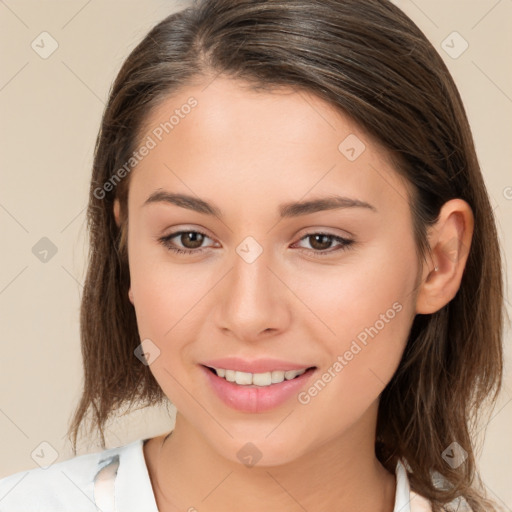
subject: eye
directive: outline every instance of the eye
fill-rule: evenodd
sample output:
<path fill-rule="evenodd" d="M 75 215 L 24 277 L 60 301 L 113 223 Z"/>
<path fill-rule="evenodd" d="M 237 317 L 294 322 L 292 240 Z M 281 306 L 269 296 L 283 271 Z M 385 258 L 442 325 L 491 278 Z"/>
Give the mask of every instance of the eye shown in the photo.
<path fill-rule="evenodd" d="M 203 252 L 208 247 L 201 247 L 205 239 L 209 238 L 205 233 L 195 230 L 182 230 L 158 239 L 160 243 L 173 252 L 181 254 L 198 254 Z M 336 252 L 345 250 L 354 243 L 354 240 L 348 239 L 328 233 L 316 232 L 306 234 L 301 238 L 299 242 L 306 240 L 310 242 L 312 249 L 302 248 L 301 249 L 320 257 L 326 256 Z M 326 250 L 331 248 L 333 241 L 338 243 L 338 247 L 333 250 Z M 176 239 L 180 241 L 182 247 L 176 246 L 172 239 Z"/>
<path fill-rule="evenodd" d="M 171 251 L 182 254 L 197 254 L 203 252 L 205 248 L 200 248 L 205 238 L 209 238 L 205 233 L 195 230 L 183 230 L 171 234 L 161 238 L 159 238 L 159 242 Z M 176 245 L 171 241 L 176 237 L 185 247 L 182 248 Z"/>
<path fill-rule="evenodd" d="M 314 250 L 305 249 L 316 257 L 319 256 L 321 257 L 330 255 L 333 253 L 346 250 L 354 243 L 354 240 L 345 238 L 328 233 L 319 232 L 309 233 L 300 239 L 299 241 L 308 240 Z M 333 241 L 338 242 L 338 248 L 327 251 L 327 249 L 331 248 Z"/>

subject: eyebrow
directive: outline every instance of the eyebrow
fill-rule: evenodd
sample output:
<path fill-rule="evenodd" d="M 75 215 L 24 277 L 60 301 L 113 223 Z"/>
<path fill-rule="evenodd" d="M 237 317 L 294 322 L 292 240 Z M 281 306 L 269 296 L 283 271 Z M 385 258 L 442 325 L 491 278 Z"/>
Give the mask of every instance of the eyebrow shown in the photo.
<path fill-rule="evenodd" d="M 331 195 L 326 197 L 312 200 L 284 203 L 279 206 L 280 218 L 287 218 L 296 217 L 326 210 L 352 208 L 365 208 L 377 213 L 377 209 L 374 206 L 364 201 L 352 198 L 335 195 Z M 173 193 L 159 189 L 152 193 L 143 204 L 143 206 L 154 203 L 167 203 L 208 215 L 212 215 L 222 219 L 223 216 L 221 210 L 216 206 L 196 197 L 179 193 Z"/>

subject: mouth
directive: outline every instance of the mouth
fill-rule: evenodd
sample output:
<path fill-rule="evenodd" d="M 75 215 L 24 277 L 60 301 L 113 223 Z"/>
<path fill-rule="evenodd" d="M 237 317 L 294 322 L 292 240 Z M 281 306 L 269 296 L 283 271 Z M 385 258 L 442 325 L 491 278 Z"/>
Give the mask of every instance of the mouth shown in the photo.
<path fill-rule="evenodd" d="M 233 368 L 225 368 L 199 364 L 205 377 L 205 382 L 214 395 L 230 408 L 245 413 L 262 413 L 277 408 L 282 405 L 297 397 L 300 391 L 305 388 L 317 372 L 317 366 L 303 367 L 297 365 L 292 369 L 278 369 L 255 373 Z M 269 368 L 268 364 L 265 369 Z"/>
<path fill-rule="evenodd" d="M 287 381 L 295 379 L 306 373 L 308 371 L 313 370 L 317 367 L 308 367 L 296 370 L 274 370 L 261 373 L 253 373 L 224 368 L 219 368 L 206 366 L 202 365 L 212 373 L 219 377 L 224 379 L 228 382 L 234 383 L 240 386 L 246 386 L 267 387 Z"/>

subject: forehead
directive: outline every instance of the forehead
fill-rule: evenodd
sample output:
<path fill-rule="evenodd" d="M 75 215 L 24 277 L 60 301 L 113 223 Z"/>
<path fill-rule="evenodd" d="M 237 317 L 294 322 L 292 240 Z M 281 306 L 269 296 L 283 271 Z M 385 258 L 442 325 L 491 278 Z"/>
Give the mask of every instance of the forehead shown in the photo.
<path fill-rule="evenodd" d="M 133 172 L 130 195 L 136 195 L 138 203 L 157 188 L 178 189 L 186 194 L 192 192 L 202 197 L 233 193 L 242 194 L 249 199 L 259 195 L 267 200 L 277 196 L 291 200 L 301 198 L 306 194 L 321 195 L 335 191 L 348 195 L 359 196 L 362 190 L 375 201 L 393 202 L 399 198 L 406 201 L 407 194 L 404 182 L 394 169 L 386 151 L 349 117 L 318 97 L 310 93 L 282 87 L 267 91 L 254 91 L 245 83 L 225 78 L 217 78 L 211 82 L 187 87 L 172 94 L 150 113 L 139 139 L 141 144 L 149 143 L 153 147 L 138 164 Z"/>

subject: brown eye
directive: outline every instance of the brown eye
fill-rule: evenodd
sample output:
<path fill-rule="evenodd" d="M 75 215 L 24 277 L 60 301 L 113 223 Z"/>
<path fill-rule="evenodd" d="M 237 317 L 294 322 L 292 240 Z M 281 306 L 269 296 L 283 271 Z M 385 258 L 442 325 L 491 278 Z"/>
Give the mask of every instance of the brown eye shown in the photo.
<path fill-rule="evenodd" d="M 312 235 L 308 235 L 308 238 L 312 247 L 317 250 L 324 250 L 329 249 L 333 241 L 333 237 L 329 235 L 319 234 L 314 234 Z"/>
<path fill-rule="evenodd" d="M 209 246 L 202 247 L 204 240 L 209 238 L 206 234 L 198 231 L 191 230 L 189 231 L 179 231 L 166 236 L 159 239 L 159 242 L 168 249 L 174 252 L 184 254 L 197 254 L 202 252 Z"/>
<path fill-rule="evenodd" d="M 315 256 L 325 256 L 332 255 L 341 251 L 347 250 L 349 246 L 355 243 L 356 241 L 327 233 L 310 233 L 301 238 L 300 242 L 306 240 L 312 248 L 310 249 L 302 247 L 300 248 Z M 332 249 L 333 242 L 337 242 L 339 246 Z"/>
<path fill-rule="evenodd" d="M 204 239 L 204 235 L 198 232 L 190 231 L 188 232 L 184 232 L 180 233 L 178 238 L 185 248 L 190 249 L 196 249 L 201 246 Z"/>

